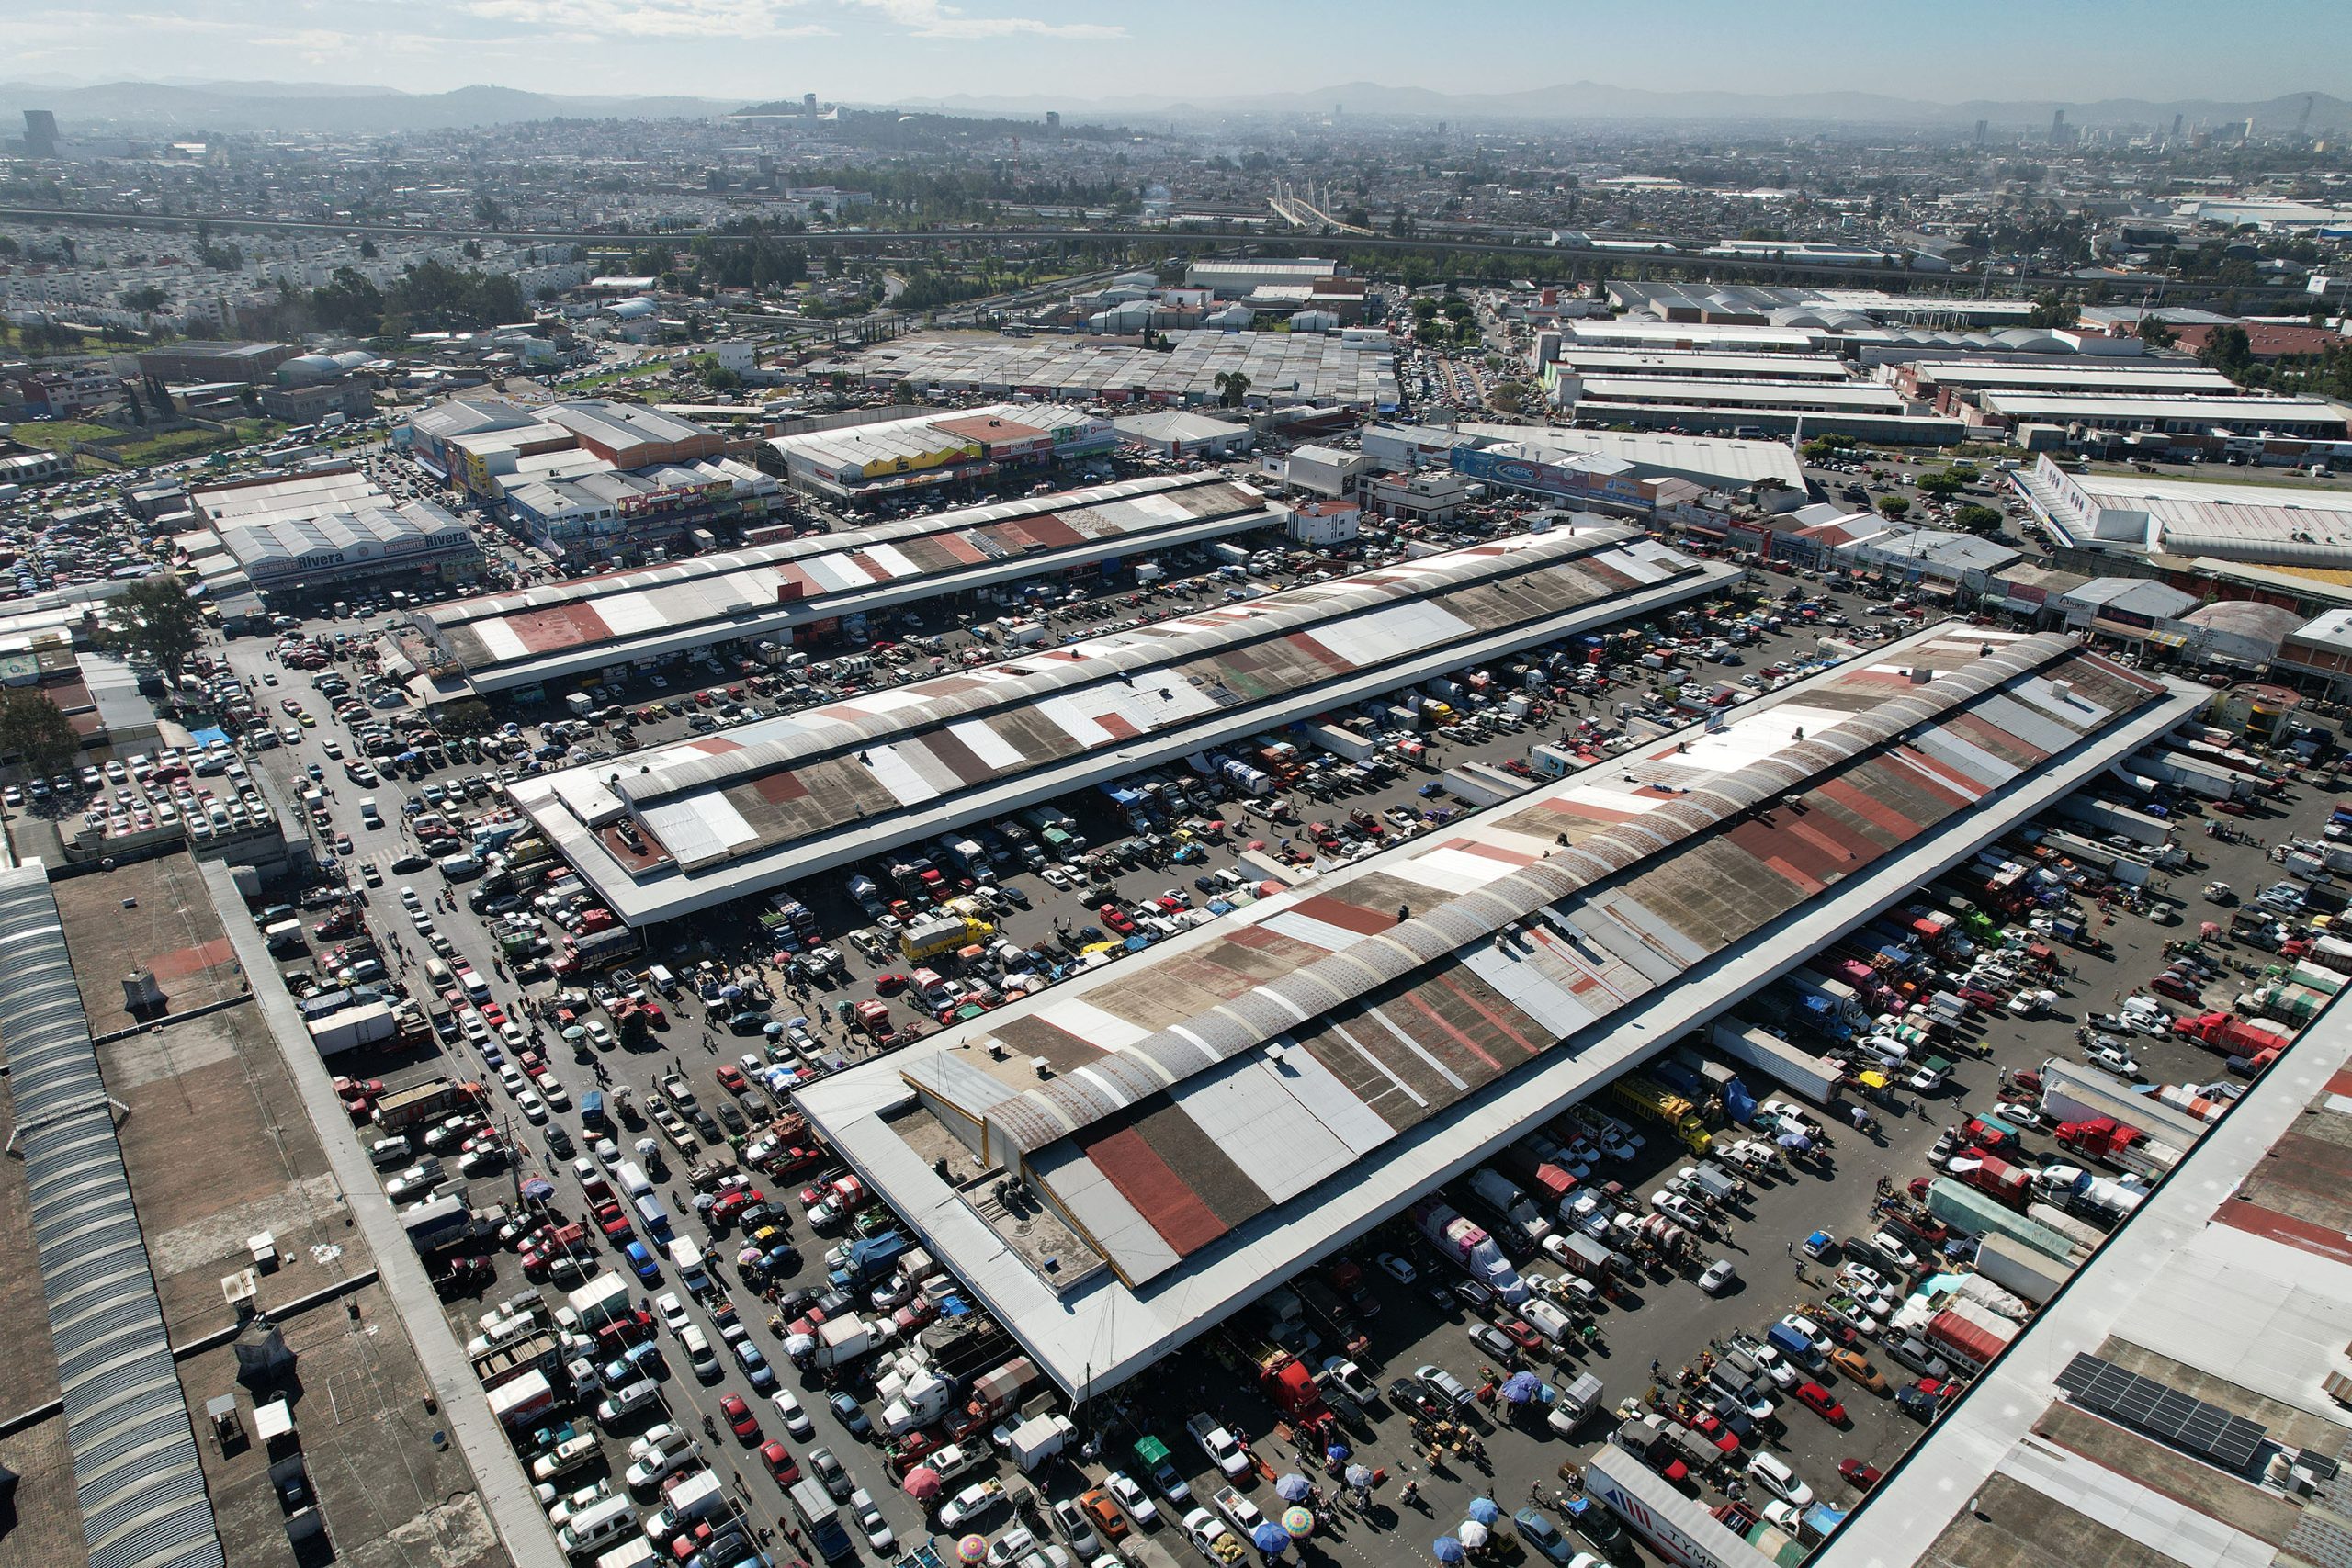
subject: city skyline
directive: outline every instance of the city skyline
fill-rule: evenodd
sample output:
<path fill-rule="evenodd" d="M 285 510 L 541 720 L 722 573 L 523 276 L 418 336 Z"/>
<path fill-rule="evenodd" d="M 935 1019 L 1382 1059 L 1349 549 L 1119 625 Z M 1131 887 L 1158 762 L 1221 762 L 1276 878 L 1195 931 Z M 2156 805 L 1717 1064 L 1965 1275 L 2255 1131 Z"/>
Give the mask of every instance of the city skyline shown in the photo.
<path fill-rule="evenodd" d="M 1867 17 L 1809 1 L 1760 7 L 1702 0 L 1678 8 L 1671 49 L 1632 6 L 1491 0 L 1453 12 L 1442 28 L 1398 0 L 1295 0 L 1270 28 L 1263 12 L 1231 0 L 1197 0 L 1182 26 L 1032 0 L 421 0 L 387 28 L 383 12 L 334 0 L 158 0 L 133 16 L 66 9 L 11 19 L 13 79 L 27 82 L 300 82 L 428 94 L 479 83 L 546 93 L 775 97 L 815 91 L 829 101 L 997 100 L 1066 95 L 1072 107 L 1145 112 L 1174 96 L 1201 102 L 1368 83 L 1374 93 L 1521 94 L 1584 82 L 1621 90 L 1780 96 L 1857 92 L 1935 104 L 2028 99 L 2084 104 L 2103 98 L 2252 100 L 2306 91 L 2352 96 L 2352 68 L 2280 46 L 2280 40 L 2329 34 L 2339 19 L 2327 6 L 2299 0 L 2263 8 L 2258 28 L 2225 26 L 2231 7 L 2152 0 L 2133 12 L 2143 38 L 2200 36 L 2195 51 L 2113 51 L 2111 10 L 2078 2 Z M 1350 107 L 1376 114 L 1377 97 Z"/>

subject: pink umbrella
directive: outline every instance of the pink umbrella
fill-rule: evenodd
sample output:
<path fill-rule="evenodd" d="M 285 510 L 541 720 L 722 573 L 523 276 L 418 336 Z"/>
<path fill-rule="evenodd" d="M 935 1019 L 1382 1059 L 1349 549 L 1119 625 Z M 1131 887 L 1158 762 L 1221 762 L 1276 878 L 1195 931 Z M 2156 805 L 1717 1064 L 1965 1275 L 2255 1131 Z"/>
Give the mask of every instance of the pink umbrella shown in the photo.
<path fill-rule="evenodd" d="M 902 1483 L 905 1492 L 917 1502 L 927 1503 L 936 1496 L 944 1487 L 943 1480 L 936 1469 L 927 1466 L 917 1466 L 908 1472 Z"/>

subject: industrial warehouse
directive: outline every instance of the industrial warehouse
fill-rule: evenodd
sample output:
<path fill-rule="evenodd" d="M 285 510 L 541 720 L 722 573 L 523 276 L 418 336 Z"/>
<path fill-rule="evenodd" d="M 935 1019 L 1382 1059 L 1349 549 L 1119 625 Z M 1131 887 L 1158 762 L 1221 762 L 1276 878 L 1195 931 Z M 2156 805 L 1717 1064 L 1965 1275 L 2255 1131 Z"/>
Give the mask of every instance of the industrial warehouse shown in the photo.
<path fill-rule="evenodd" d="M 2199 698 L 2091 656 L 2068 640 L 1929 631 L 1756 702 L 1702 735 L 1579 772 L 1467 823 L 1321 876 L 1168 944 L 1150 960 L 1077 983 L 803 1090 L 800 1102 L 865 1181 L 882 1193 L 1065 1388 L 1098 1392 L 1136 1375 L 1304 1266 L 1345 1244 L 1800 963 L 1816 948 L 2176 726 Z M 990 1194 L 1009 1177 L 1037 1197 L 1014 1224 Z"/>
<path fill-rule="evenodd" d="M 430 653 L 419 661 L 443 682 L 480 692 L 517 691 L 633 661 L 672 658 L 724 644 L 788 638 L 794 631 L 947 594 L 1008 584 L 1136 553 L 1194 544 L 1275 524 L 1280 518 L 1256 489 L 1210 474 L 1151 477 L 1044 496 L 958 509 L 850 531 L 708 555 L 652 568 L 436 604 L 420 612 L 415 625 Z"/>
<path fill-rule="evenodd" d="M 905 340 L 871 348 L 849 361 L 808 366 L 811 378 L 842 374 L 870 387 L 896 389 L 903 395 L 946 394 L 1005 397 L 1018 394 L 1044 400 L 1161 402 L 1185 406 L 1218 402 L 1227 390 L 1218 378 L 1237 374 L 1246 377 L 1245 402 L 1252 408 L 1327 405 L 1375 412 L 1394 410 L 1401 404 L 1392 345 L 1385 333 L 1364 333 L 1360 341 L 1345 333 L 1175 332 L 1165 334 L 1171 349 L 1164 353 L 1113 343 L 1058 343 L 984 339 Z"/>
<path fill-rule="evenodd" d="M 1224 743 L 1480 660 L 1704 598 L 1737 574 L 1736 569 L 1697 561 L 1596 518 L 1210 609 L 738 727 L 729 732 L 517 781 L 512 796 L 625 923 L 639 927 L 678 919 L 935 833 Z"/>

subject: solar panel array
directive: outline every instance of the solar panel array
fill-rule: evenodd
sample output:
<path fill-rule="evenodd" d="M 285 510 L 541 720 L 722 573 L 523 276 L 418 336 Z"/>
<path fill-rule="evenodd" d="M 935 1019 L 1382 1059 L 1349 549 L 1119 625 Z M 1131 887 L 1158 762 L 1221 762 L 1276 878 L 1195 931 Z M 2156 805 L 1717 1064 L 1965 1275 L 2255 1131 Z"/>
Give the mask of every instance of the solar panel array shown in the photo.
<path fill-rule="evenodd" d="M 2267 1438 L 2267 1427 L 2089 1354 L 2077 1354 L 2055 1380 L 2076 1404 L 2165 1441 L 2233 1472 L 2245 1471 Z"/>

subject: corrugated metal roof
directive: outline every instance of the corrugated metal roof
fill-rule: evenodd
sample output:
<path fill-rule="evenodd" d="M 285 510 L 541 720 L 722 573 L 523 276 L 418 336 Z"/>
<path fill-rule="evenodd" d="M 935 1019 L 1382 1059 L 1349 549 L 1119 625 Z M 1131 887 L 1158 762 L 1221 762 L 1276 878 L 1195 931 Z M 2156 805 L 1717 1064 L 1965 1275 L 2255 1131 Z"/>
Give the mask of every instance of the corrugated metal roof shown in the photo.
<path fill-rule="evenodd" d="M 204 1568 L 225 1561 L 102 1079 L 45 871 L 36 865 L 0 871 L 0 961 L 10 979 L 0 990 L 0 1052 L 5 1052 L 17 1115 L 16 1144 L 24 1159 L 31 1213 L 90 1562 L 103 1568 Z"/>
<path fill-rule="evenodd" d="M 1449 834 L 1432 834 L 1375 859 L 1352 876 L 1248 910 L 1220 940 L 1157 968 L 1148 962 L 1049 996 L 1005 1032 L 1037 1026 L 1094 1043 L 1105 1053 L 1082 1074 L 1041 1084 L 966 1074 L 947 1091 L 965 1113 L 991 1125 L 991 1144 L 1034 1155 L 1032 1175 L 1050 1190 L 1084 1185 L 1091 1233 L 1128 1283 L 1146 1280 L 1288 1197 L 1292 1178 L 1218 1135 L 1235 1119 L 1218 1072 L 1259 1048 L 1280 1044 L 1290 1067 L 1250 1111 L 1252 1135 L 1315 1148 L 1332 1131 L 1354 1147 L 1369 1115 L 1398 1136 L 1555 1048 L 1577 1050 L 1586 1026 L 1729 948 L 2158 696 L 2160 686 L 2087 655 L 2068 639 L 1972 633 L 1911 647 L 1901 664 L 1858 664 L 1727 732 L 1577 773 Z M 1057 1148 L 1065 1139 L 1109 1156 L 1090 1174 Z M 1105 1070 L 1130 1056 L 1141 1072 Z"/>
<path fill-rule="evenodd" d="M 1217 474 L 1162 476 L 948 512 L 850 531 L 703 556 L 637 570 L 455 601 L 419 612 L 426 634 L 470 673 L 533 664 L 575 649 L 592 648 L 607 663 L 631 656 L 632 646 L 700 626 L 729 639 L 760 635 L 760 615 L 808 618 L 827 613 L 815 603 L 827 593 L 864 591 L 910 578 L 944 574 L 1023 553 L 1000 537 L 1011 527 L 1052 516 L 1066 525 L 1048 548 L 1135 536 L 1138 549 L 1150 547 L 1147 536 L 1195 522 L 1261 512 L 1262 494 Z"/>

